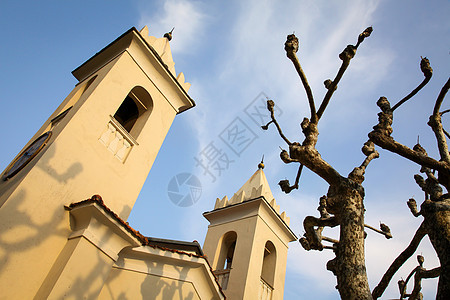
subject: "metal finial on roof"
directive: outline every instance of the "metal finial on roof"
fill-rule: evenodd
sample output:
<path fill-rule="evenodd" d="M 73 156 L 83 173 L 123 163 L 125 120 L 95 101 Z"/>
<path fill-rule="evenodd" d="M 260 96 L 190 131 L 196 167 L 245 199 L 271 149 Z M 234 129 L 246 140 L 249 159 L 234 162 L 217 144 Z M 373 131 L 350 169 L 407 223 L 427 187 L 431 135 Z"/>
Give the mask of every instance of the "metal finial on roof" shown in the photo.
<path fill-rule="evenodd" d="M 168 39 L 168 41 L 171 41 L 172 37 L 172 33 L 174 29 L 174 26 L 171 31 L 167 33 L 164 34 L 164 37 Z"/>
<path fill-rule="evenodd" d="M 263 162 L 264 158 L 264 156 L 263 154 L 261 162 L 258 164 L 258 169 L 264 169 L 265 166 Z"/>

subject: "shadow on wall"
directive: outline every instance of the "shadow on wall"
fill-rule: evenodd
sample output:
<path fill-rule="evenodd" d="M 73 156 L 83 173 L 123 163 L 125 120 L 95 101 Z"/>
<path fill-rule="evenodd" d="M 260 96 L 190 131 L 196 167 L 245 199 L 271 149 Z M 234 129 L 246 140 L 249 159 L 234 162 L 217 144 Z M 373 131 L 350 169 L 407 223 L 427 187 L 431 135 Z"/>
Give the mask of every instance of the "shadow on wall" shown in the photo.
<path fill-rule="evenodd" d="M 27 251 L 42 244 L 49 238 L 53 236 L 68 236 L 69 228 L 65 229 L 61 224 L 65 217 L 64 203 L 58 199 L 42 199 L 38 195 L 30 194 L 26 187 L 19 190 L 13 197 L 8 199 L 0 208 L 0 273 L 10 264 L 11 258 L 21 252 Z M 48 162 L 53 155 L 55 150 L 52 150 L 50 157 L 44 164 L 46 167 L 42 170 L 60 182 L 65 183 L 82 172 L 83 166 L 78 162 L 73 164 L 64 172 L 58 173 L 49 166 Z M 58 207 L 48 207 L 48 202 L 54 201 Z M 20 180 L 20 177 L 10 179 L 13 180 Z M 23 176 L 20 173 L 15 176 Z"/>
<path fill-rule="evenodd" d="M 83 171 L 83 167 L 81 163 L 77 162 L 72 164 L 63 172 L 59 172 L 53 168 L 49 162 L 54 155 L 56 151 L 55 144 L 54 146 L 47 149 L 47 155 L 48 159 L 42 161 L 42 165 L 38 165 L 41 169 L 43 171 L 52 177 L 56 180 L 61 183 L 67 183 L 78 175 Z M 78 199 L 81 201 L 82 199 Z"/>
<path fill-rule="evenodd" d="M 0 273 L 7 269 L 11 262 L 15 260 L 11 258 L 22 252 L 28 251 L 32 248 L 42 244 L 51 236 L 67 236 L 68 231 L 57 227 L 54 225 L 60 223 L 61 215 L 65 211 L 61 204 L 61 211 L 55 211 L 49 219 L 45 220 L 37 220 L 36 216 L 31 216 L 23 206 L 26 196 L 26 191 L 22 190 L 15 195 L 16 196 L 10 199 L 5 203 L 8 207 L 8 215 L 0 214 L 2 231 L 0 233 Z"/>
<path fill-rule="evenodd" d="M 81 201 L 85 199 L 71 199 L 69 194 L 65 199 L 47 197 L 40 196 L 39 190 L 30 190 L 25 186 L 19 190 L 0 207 L 0 278 L 7 279 L 0 281 L 0 289 L 9 288 L 16 291 L 16 296 L 33 294 L 46 295 L 51 291 L 60 274 L 65 270 L 60 268 L 67 260 L 67 250 L 72 256 L 68 238 L 72 231 L 70 225 L 69 212 L 64 209 L 64 205 L 70 202 Z M 68 297 L 76 299 L 95 299 L 114 262 L 102 252 L 95 248 L 90 257 L 86 259 L 86 268 L 83 274 L 68 279 L 70 284 L 63 295 L 57 295 L 63 298 Z M 66 184 L 81 173 L 84 165 L 78 162 L 71 164 L 67 169 L 58 172 L 51 167 L 50 162 L 54 155 L 54 149 L 47 148 L 52 151 L 45 161 L 41 160 L 41 165 L 40 169 L 60 183 Z M 111 233 L 106 233 L 98 238 L 106 244 L 111 237 Z M 122 214 L 132 209 L 128 206 L 123 208 Z M 19 176 L 10 180 L 20 180 Z M 49 194 L 44 191 L 43 195 Z M 20 173 L 16 176 L 24 175 Z"/>
<path fill-rule="evenodd" d="M 192 291 L 189 291 L 187 295 L 184 295 L 183 290 L 183 284 L 186 284 L 187 273 L 189 272 L 190 268 L 188 267 L 181 267 L 173 266 L 179 272 L 178 280 L 163 281 L 162 277 L 151 276 L 147 275 L 141 285 L 141 291 L 142 299 L 146 300 L 150 300 L 158 298 L 163 299 L 183 299 L 190 300 L 194 299 L 194 295 Z M 155 274 L 154 270 L 162 270 L 164 267 L 164 263 L 160 262 L 156 262 L 146 261 L 147 266 L 149 274 Z"/>
<path fill-rule="evenodd" d="M 113 267 L 105 284 L 100 294 L 99 299 L 142 299 L 146 300 L 163 299 L 198 300 L 200 299 L 193 285 L 188 278 L 188 273 L 192 270 L 190 265 L 184 267 L 173 265 L 171 257 L 175 253 L 167 252 L 156 261 L 152 259 L 153 255 L 149 255 L 139 251 L 134 252 L 132 247 L 127 247 L 123 249 L 117 262 L 118 267 Z M 124 267 L 124 260 L 129 262 L 130 266 L 139 266 L 138 269 Z"/>
<path fill-rule="evenodd" d="M 79 257 L 74 258 L 79 261 L 83 264 L 82 268 L 78 267 L 77 271 L 81 271 L 79 276 L 75 277 L 74 274 L 69 274 L 71 280 L 68 285 L 63 294 L 57 295 L 54 294 L 51 296 L 60 299 L 66 298 L 73 299 L 97 299 L 112 268 L 114 261 L 103 252 L 101 251 L 92 244 L 90 253 L 86 253 L 89 257 L 83 258 Z M 98 240 L 101 241 L 100 247 L 104 247 L 102 245 L 107 245 L 115 233 L 109 231 L 98 237 Z M 57 273 L 60 265 L 59 260 L 61 257 L 61 261 L 65 261 L 64 249 L 58 257 L 48 275 Z M 56 279 L 51 276 L 48 276 L 42 285 L 45 291 L 45 286 L 49 284 L 53 286 Z M 47 291 L 42 294 L 38 294 L 39 298 L 47 298 L 50 291 Z M 80 242 L 91 243 L 84 238 L 80 238 Z M 69 249 L 72 247 L 67 241 L 65 248 Z M 68 278 L 63 278 L 63 282 L 68 280 Z"/>

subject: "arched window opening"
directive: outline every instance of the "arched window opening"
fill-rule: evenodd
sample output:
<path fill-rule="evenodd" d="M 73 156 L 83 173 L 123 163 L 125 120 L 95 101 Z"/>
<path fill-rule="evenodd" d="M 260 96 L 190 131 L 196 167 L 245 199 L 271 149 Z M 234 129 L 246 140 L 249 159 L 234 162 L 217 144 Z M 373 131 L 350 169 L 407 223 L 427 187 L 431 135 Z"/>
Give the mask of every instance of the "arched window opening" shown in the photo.
<path fill-rule="evenodd" d="M 222 238 L 218 260 L 216 269 L 219 270 L 227 269 L 231 269 L 232 264 L 234 255 L 235 248 L 236 246 L 237 236 L 236 232 L 232 231 L 231 232 L 227 232 Z"/>
<path fill-rule="evenodd" d="M 236 244 L 236 241 L 234 241 L 229 247 L 227 253 L 226 260 L 225 264 L 224 269 L 231 269 L 234 253 L 235 248 Z"/>
<path fill-rule="evenodd" d="M 115 114 L 114 117 L 129 133 L 137 120 L 139 116 L 139 111 L 138 106 L 137 106 L 135 101 L 129 96 L 127 96 Z"/>
<path fill-rule="evenodd" d="M 274 284 L 275 275 L 276 263 L 276 251 L 275 247 L 273 243 L 269 241 L 267 241 L 265 245 L 264 251 L 262 268 L 261 275 L 261 279 L 265 281 L 268 285 L 273 288 Z"/>
<path fill-rule="evenodd" d="M 143 88 L 138 86 L 133 88 L 129 94 L 125 98 L 115 113 L 113 117 L 133 138 L 137 138 L 150 114 L 153 107 L 153 103 L 150 94 Z"/>
<path fill-rule="evenodd" d="M 233 264 L 234 254 L 236 246 L 237 239 L 237 235 L 235 231 L 230 231 L 223 235 L 219 243 L 219 253 L 218 258 L 216 262 L 216 267 L 214 272 L 222 289 L 227 289 L 230 274 Z"/>

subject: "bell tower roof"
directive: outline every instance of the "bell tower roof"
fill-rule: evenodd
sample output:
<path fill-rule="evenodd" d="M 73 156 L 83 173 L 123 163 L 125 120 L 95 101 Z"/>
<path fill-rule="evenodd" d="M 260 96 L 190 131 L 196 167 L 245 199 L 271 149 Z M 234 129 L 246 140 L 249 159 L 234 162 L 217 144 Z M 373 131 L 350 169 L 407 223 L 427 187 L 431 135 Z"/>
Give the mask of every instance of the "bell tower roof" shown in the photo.
<path fill-rule="evenodd" d="M 284 212 L 280 213 L 279 207 L 276 203 L 263 170 L 263 163 L 261 162 L 256 171 L 229 200 L 226 196 L 216 200 L 214 210 L 204 213 L 203 216 L 210 222 L 204 244 L 203 250 L 206 256 L 210 259 L 211 265 L 228 299 L 254 299 L 255 295 L 264 295 L 263 299 L 283 299 L 284 285 L 287 257 L 288 243 L 297 240 L 295 233 L 289 228 L 289 219 Z"/>
<path fill-rule="evenodd" d="M 172 34 L 173 28 L 171 32 L 167 33 L 162 38 L 158 38 L 149 35 L 149 30 L 147 26 L 144 26 L 139 33 L 145 40 L 157 53 L 172 74 L 172 75 L 176 76 L 175 65 L 173 59 L 169 42 L 172 38 Z M 183 86 L 186 91 L 189 90 L 190 84 L 184 82 L 184 77 L 183 73 L 179 73 L 183 78 L 182 84 L 187 86 Z"/>
<path fill-rule="evenodd" d="M 109 63 L 125 53 L 128 53 L 144 72 L 166 95 L 170 95 L 173 107 L 180 113 L 195 106 L 195 102 L 187 93 L 191 85 L 190 83 L 185 81 L 185 75 L 181 72 L 177 75 L 171 51 L 169 40 L 167 37 L 157 38 L 153 36 L 149 36 L 149 30 L 146 25 L 139 31 L 133 27 L 100 51 L 72 72 L 75 78 L 81 82 L 88 78 Z M 161 87 L 161 82 L 170 87 L 168 91 L 166 87 Z"/>
<path fill-rule="evenodd" d="M 246 196 L 247 200 L 251 198 L 256 198 L 262 196 L 268 201 L 271 202 L 274 197 L 272 193 L 266 177 L 264 172 L 262 168 L 258 168 L 258 169 L 247 181 L 236 193 L 238 195 L 243 192 Z"/>
<path fill-rule="evenodd" d="M 285 223 L 289 226 L 290 219 L 285 212 L 280 213 L 280 206 L 276 204 L 276 201 L 272 193 L 267 179 L 263 170 L 264 166 L 261 162 L 258 166 L 258 169 L 245 183 L 230 199 L 226 196 L 221 199 L 217 198 L 215 203 L 214 210 L 241 203 L 246 201 L 251 200 L 258 198 L 263 197 Z"/>

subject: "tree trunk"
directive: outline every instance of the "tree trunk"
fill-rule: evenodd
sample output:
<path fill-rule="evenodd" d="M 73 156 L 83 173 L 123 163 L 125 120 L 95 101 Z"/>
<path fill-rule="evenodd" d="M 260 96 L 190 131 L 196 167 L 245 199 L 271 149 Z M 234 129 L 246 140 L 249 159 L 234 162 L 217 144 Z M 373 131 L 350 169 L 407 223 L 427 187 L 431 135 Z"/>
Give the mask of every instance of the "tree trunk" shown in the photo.
<path fill-rule="evenodd" d="M 424 216 L 424 225 L 426 226 L 428 235 L 433 246 L 438 256 L 441 266 L 440 276 L 438 285 L 438 289 L 436 297 L 437 300 L 446 300 L 450 294 L 450 212 L 448 208 L 450 204 L 450 199 L 445 199 L 445 200 L 437 202 L 426 200 L 421 206 L 422 215 Z"/>
<path fill-rule="evenodd" d="M 345 178 L 339 186 L 338 190 L 334 190 L 331 186 L 328 195 L 329 197 L 334 198 L 340 203 L 338 216 L 340 221 L 340 237 L 336 252 L 336 258 L 329 262 L 328 269 L 334 272 L 337 278 L 337 288 L 342 299 L 349 300 L 373 300 L 370 290 L 367 277 L 365 263 L 364 240 L 365 235 L 364 228 L 364 208 L 363 199 L 364 191 L 362 186 L 349 179 Z"/>

